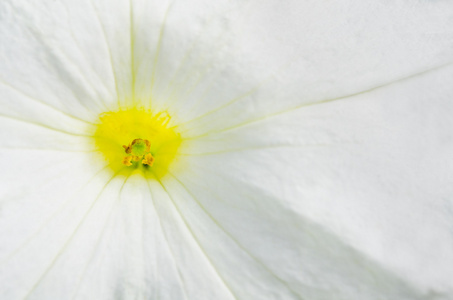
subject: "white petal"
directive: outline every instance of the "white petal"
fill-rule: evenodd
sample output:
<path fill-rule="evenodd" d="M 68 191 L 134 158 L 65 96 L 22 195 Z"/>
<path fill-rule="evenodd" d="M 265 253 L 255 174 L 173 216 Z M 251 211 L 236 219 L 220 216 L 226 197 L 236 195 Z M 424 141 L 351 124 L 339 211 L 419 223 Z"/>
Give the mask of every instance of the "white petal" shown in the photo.
<path fill-rule="evenodd" d="M 67 286 L 76 299 L 84 299 L 92 297 L 98 299 L 127 298 L 135 298 L 184 299 L 184 288 L 179 277 L 178 269 L 168 248 L 160 226 L 159 219 L 155 213 L 148 185 L 140 176 L 133 175 L 124 182 L 119 195 L 114 196 L 106 214 L 101 221 L 101 226 L 91 226 L 97 230 L 93 232 L 94 241 L 86 252 L 82 254 L 83 268 L 76 267 L 79 271 L 77 278 L 67 282 Z M 67 253 L 67 259 L 79 256 L 78 245 L 73 245 L 71 251 Z M 53 272 L 56 276 L 65 269 L 63 265 L 60 269 Z M 64 291 L 61 291 L 61 296 L 65 295 Z"/>
<path fill-rule="evenodd" d="M 1 187 L 0 192 L 0 238 L 1 242 L 0 253 L 0 294 L 2 298 L 16 299 L 35 294 L 37 287 L 55 263 L 55 259 L 60 256 L 72 234 L 78 230 L 85 214 L 95 202 L 96 195 L 111 175 L 106 170 L 105 161 L 92 159 L 93 144 L 87 136 L 85 123 L 30 99 L 18 97 L 19 103 L 7 103 L 1 108 L 12 116 L 0 117 L 0 164 L 3 170 L 0 174 Z M 20 114 L 20 105 L 28 102 L 29 106 L 24 105 Z"/>
<path fill-rule="evenodd" d="M 452 4 L 448 2 L 416 1 L 410 5 L 404 2 L 380 3 L 382 2 L 366 3 L 358 1 L 289 1 L 282 2 L 272 1 L 261 1 L 241 14 L 240 22 L 228 22 L 228 47 L 219 52 L 213 51 L 210 44 L 197 53 L 201 58 L 215 56 L 216 61 L 195 90 L 182 90 L 178 98 L 182 103 L 180 115 L 187 117 L 186 134 L 196 136 L 205 132 L 232 126 L 273 113 L 315 103 L 352 95 L 453 62 L 453 31 Z M 227 14 L 226 20 L 231 20 Z"/>
<path fill-rule="evenodd" d="M 140 176 L 132 176 L 125 184 L 109 219 L 104 221 L 104 232 L 96 233 L 96 237 L 100 237 L 97 248 L 92 250 L 91 257 L 85 256 L 86 272 L 80 274 L 80 283 L 76 295 L 81 299 L 94 296 L 98 299 L 124 298 L 167 299 L 232 299 L 211 265 L 204 256 L 202 251 L 194 240 L 166 192 L 158 182 L 152 182 L 148 185 Z M 77 255 L 77 245 L 74 245 L 73 257 Z M 61 268 L 60 273 L 65 270 Z M 55 275 L 59 273 L 57 269 Z"/>
<path fill-rule="evenodd" d="M 53 151 L 41 151 L 1 150 L 1 163 L 8 172 L 2 172 L 1 220 L 0 240 L 8 242 L 2 244 L 1 250 L 0 275 L 1 279 L 0 292 L 3 298 L 12 299 L 22 298 L 33 292 L 35 286 L 54 264 L 54 260 L 65 247 L 66 242 L 77 229 L 81 221 L 82 217 L 95 201 L 96 195 L 106 182 L 109 175 L 105 172 L 105 166 L 94 166 L 89 163 L 88 156 L 77 153 Z"/>
<path fill-rule="evenodd" d="M 109 54 L 102 29 L 96 16 L 94 8 L 86 1 L 66 1 L 62 2 L 48 1 L 42 1 L 38 3 L 27 1 L 3 1 L 0 6 L 0 38 L 2 42 L 0 48 L 0 52 L 3 62 L 0 72 L 0 86 L 8 86 L 42 103 L 52 106 L 65 113 L 87 120 L 91 120 L 99 113 L 105 110 L 112 102 L 117 104 L 117 98 Z"/>
<path fill-rule="evenodd" d="M 305 287 L 323 290 L 335 285 L 336 292 L 348 299 L 356 297 L 354 293 L 364 292 L 360 299 L 378 299 L 383 295 L 398 299 L 417 299 L 408 292 L 416 293 L 420 296 L 437 295 L 447 298 L 453 296 L 453 287 L 451 283 L 453 259 L 453 241 L 451 233 L 452 201 L 453 190 L 451 185 L 453 140 L 452 136 L 453 90 L 453 66 L 337 102 L 306 107 L 284 114 L 279 114 L 219 133 L 213 134 L 192 143 L 193 154 L 202 149 L 186 168 L 193 170 L 180 178 L 231 234 L 242 242 L 287 281 L 292 282 L 305 293 Z M 323 279 L 324 286 L 303 282 L 312 277 Z M 381 284 L 376 291 L 370 277 L 369 270 Z M 340 257 L 322 252 L 332 246 Z M 254 232 L 264 224 L 269 224 L 269 228 Z M 199 187 L 199 176 L 203 177 L 204 186 Z M 302 231 L 295 230 L 294 226 L 302 226 Z M 361 291 L 347 290 L 355 286 Z M 276 243 L 271 237 L 283 240 Z M 288 209 L 297 214 L 293 218 Z M 312 234 L 307 236 L 303 228 Z"/>
<path fill-rule="evenodd" d="M 283 207 L 280 199 L 268 196 L 261 190 L 247 186 L 243 180 L 238 181 L 226 176 L 218 176 L 217 172 L 208 173 L 210 177 L 203 186 L 189 179 L 200 179 L 199 173 L 194 172 L 181 179 L 180 185 L 193 195 L 182 194 L 187 198 L 178 200 L 182 203 L 189 226 L 201 240 L 207 256 L 213 258 L 213 263 L 238 299 L 303 299 L 304 295 L 310 299 L 325 299 L 331 296 L 334 290 L 336 299 L 349 299 L 356 297 L 363 299 L 379 299 L 383 294 L 390 298 L 405 299 L 420 299 L 417 293 L 401 279 L 387 271 L 334 236 L 321 226 L 314 224 L 310 219 L 295 215 L 287 208 Z M 172 189 L 178 191 L 177 187 L 173 185 Z M 239 172 L 233 175 L 241 176 Z"/>
<path fill-rule="evenodd" d="M 153 107 L 160 109 L 169 109 L 172 114 L 183 110 L 189 106 L 193 106 L 193 97 L 184 97 L 200 84 L 204 87 L 209 86 L 209 74 L 212 69 L 219 71 L 231 62 L 230 55 L 219 60 L 218 54 L 223 53 L 226 47 L 230 51 L 228 44 L 234 33 L 229 31 L 231 24 L 246 13 L 245 8 L 249 6 L 247 2 L 222 0 L 214 2 L 206 0 L 180 1 L 161 1 L 157 3 L 142 0 L 133 2 L 134 59 L 134 67 L 137 71 L 135 90 L 137 98 L 142 100 L 146 103 L 152 102 Z M 187 118 L 187 113 L 181 116 Z"/>
<path fill-rule="evenodd" d="M 53 106 L 27 95 L 20 91 L 10 86 L 0 84 L 0 92 L 4 100 L 1 104 L 0 109 L 0 116 L 2 124 L 2 131 L 7 135 L 1 139 L 6 142 L 3 146 L 12 140 L 10 139 L 15 139 L 13 143 L 21 143 L 30 142 L 13 136 L 17 134 L 20 130 L 28 125 L 25 131 L 27 138 L 31 136 L 29 130 L 38 130 L 48 129 L 47 133 L 51 134 L 57 132 L 81 136 L 93 131 L 93 125 L 89 122 L 74 116 L 68 113 L 58 109 Z"/>

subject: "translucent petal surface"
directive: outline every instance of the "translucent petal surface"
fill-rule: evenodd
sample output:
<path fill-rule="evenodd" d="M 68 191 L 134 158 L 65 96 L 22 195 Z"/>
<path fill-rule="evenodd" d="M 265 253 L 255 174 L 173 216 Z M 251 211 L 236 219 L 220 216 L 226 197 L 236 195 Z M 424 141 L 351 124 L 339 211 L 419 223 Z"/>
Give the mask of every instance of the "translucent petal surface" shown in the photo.
<path fill-rule="evenodd" d="M 270 224 L 270 220 L 259 222 L 248 215 L 244 216 L 251 224 L 234 221 L 238 214 L 247 210 L 261 218 L 270 218 L 265 198 L 274 197 L 281 200 L 283 207 L 297 213 L 296 221 L 288 220 L 289 213 L 282 212 L 280 219 L 277 208 L 270 210 L 276 224 L 267 230 L 274 231 L 280 225 L 283 229 L 277 231 L 287 233 L 302 220 L 322 225 L 322 228 L 340 237 L 342 242 L 357 250 L 395 276 L 403 279 L 415 289 L 428 296 L 432 290 L 451 295 L 451 273 L 453 242 L 451 238 L 451 197 L 453 190 L 448 183 L 451 178 L 452 120 L 441 116 L 453 113 L 451 99 L 453 92 L 451 85 L 452 66 L 439 71 L 337 102 L 318 105 L 274 116 L 197 140 L 187 154 L 195 154 L 198 158 L 190 158 L 191 166 L 198 166 L 200 175 L 206 172 L 211 174 L 203 187 L 193 191 L 213 212 L 215 220 L 223 221 L 222 226 L 233 226 L 232 233 L 250 243 L 250 249 L 269 249 L 273 243 L 268 232 L 262 232 L 262 247 L 256 247 L 257 241 L 251 242 L 249 236 L 259 237 L 246 231 L 257 229 L 256 223 Z M 264 261 L 275 261 L 277 270 L 283 266 L 289 254 L 274 257 L 275 251 L 259 253 L 265 257 Z M 222 192 L 213 188 L 225 185 L 224 191 L 232 191 L 234 186 L 241 186 L 246 182 L 249 191 L 242 196 L 234 196 L 229 192 Z M 316 259 L 302 260 L 299 269 L 310 274 L 309 267 Z M 188 187 L 195 186 L 196 176 L 190 174 L 181 180 Z M 349 261 L 348 269 L 353 270 L 357 255 L 348 254 L 342 261 Z M 287 261 L 289 270 L 297 259 Z M 335 273 L 332 264 L 328 264 L 330 273 Z M 304 239 L 296 234 L 291 240 Z M 275 137 L 271 143 L 266 139 L 270 136 Z M 319 260 L 327 260 L 329 256 L 325 255 Z M 374 270 L 377 276 L 383 271 Z M 291 250 L 298 249 L 294 246 L 287 247 Z M 230 145 L 242 145 L 235 149 Z M 318 253 L 320 249 L 314 248 L 313 252 Z M 294 277 L 302 279 L 310 276 Z M 340 276 L 344 281 L 348 276 Z M 331 248 L 341 249 L 340 245 Z"/>

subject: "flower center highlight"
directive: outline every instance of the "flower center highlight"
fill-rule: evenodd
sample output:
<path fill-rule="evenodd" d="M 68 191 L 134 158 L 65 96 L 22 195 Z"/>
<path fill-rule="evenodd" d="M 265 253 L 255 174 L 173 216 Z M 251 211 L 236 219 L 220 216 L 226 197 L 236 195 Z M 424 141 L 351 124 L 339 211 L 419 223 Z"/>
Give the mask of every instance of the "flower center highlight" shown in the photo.
<path fill-rule="evenodd" d="M 134 108 L 122 110 L 112 112 L 108 112 L 101 114 L 94 134 L 94 138 L 96 149 L 102 153 L 105 158 L 109 163 L 109 167 L 116 173 L 127 175 L 136 170 L 140 171 L 147 177 L 155 177 L 159 179 L 167 173 L 170 165 L 174 160 L 178 149 L 182 141 L 180 134 L 175 131 L 173 127 L 168 126 L 171 117 L 165 112 L 161 112 L 154 114 L 149 110 Z"/>

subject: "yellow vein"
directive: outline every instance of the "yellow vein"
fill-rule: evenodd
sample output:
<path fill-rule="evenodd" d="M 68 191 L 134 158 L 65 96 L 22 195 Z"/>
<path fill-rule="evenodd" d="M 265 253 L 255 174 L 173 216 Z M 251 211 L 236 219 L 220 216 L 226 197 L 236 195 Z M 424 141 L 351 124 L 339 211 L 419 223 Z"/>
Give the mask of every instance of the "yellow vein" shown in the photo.
<path fill-rule="evenodd" d="M 108 37 L 103 24 L 101 20 L 101 18 L 97 9 L 94 3 L 93 4 L 93 0 L 88 0 L 91 5 L 95 14 L 96 15 L 100 26 L 104 36 L 105 42 L 109 56 L 112 72 L 114 79 L 117 97 L 117 101 L 119 106 L 121 106 L 119 89 L 118 84 L 118 82 L 115 70 L 113 59 L 113 57 L 108 39 Z"/>
<path fill-rule="evenodd" d="M 43 49 L 46 50 L 46 56 L 50 58 L 50 62 L 51 61 L 61 62 L 60 67 L 65 65 L 62 61 L 60 57 L 54 49 L 55 47 L 50 46 L 46 43 L 46 39 L 41 39 L 42 35 L 40 35 L 35 26 L 31 25 L 27 22 L 26 24 L 30 33 L 34 38 L 36 42 L 43 46 Z M 74 63 L 66 54 L 65 52 L 60 49 L 59 53 L 63 56 L 67 63 L 77 70 L 81 80 L 85 82 L 84 83 L 89 85 L 102 101 L 103 101 L 98 92 L 80 69 L 78 64 Z M 69 89 L 82 106 L 88 111 L 91 109 L 86 105 L 84 101 L 81 100 L 79 96 L 73 89 L 69 88 Z M 73 77 L 71 73 L 67 68 L 63 68 L 67 73 Z M 13 9 L 17 12 L 16 7 L 12 6 Z M 57 73 L 60 70 L 57 68 Z M 50 66 L 55 67 L 53 64 Z M 73 81 L 77 83 L 77 80 Z M 97 106 L 99 104 L 96 102 Z"/>
<path fill-rule="evenodd" d="M 203 118 L 223 109 L 243 99 L 251 96 L 257 92 L 264 84 L 273 79 L 276 75 L 276 73 L 288 67 L 290 63 L 287 63 L 282 65 L 282 66 L 278 68 L 279 70 L 271 74 L 267 77 L 262 80 L 246 92 L 235 97 L 226 103 L 218 107 L 192 119 L 186 122 L 178 124 L 178 126 L 185 125 L 186 125 L 195 121 Z M 202 101 L 206 98 L 201 98 Z"/>
<path fill-rule="evenodd" d="M 171 195 L 161 181 L 156 177 L 156 178 L 169 197 L 180 217 L 186 226 L 187 229 L 190 233 L 193 239 L 196 243 L 204 255 L 207 261 L 211 266 L 214 272 L 215 272 L 219 279 L 227 289 L 233 297 L 234 299 L 238 300 L 237 296 L 235 294 L 231 288 L 220 274 L 220 273 L 213 263 L 211 259 L 207 254 L 207 253 L 201 245 L 200 241 L 197 238 L 188 222 L 184 217 L 179 207 L 176 203 Z"/>
<path fill-rule="evenodd" d="M 259 146 L 253 147 L 239 148 L 227 150 L 211 152 L 199 153 L 178 153 L 178 155 L 191 156 L 200 156 L 215 155 L 219 154 L 239 152 L 252 151 L 256 151 L 268 149 L 273 149 L 290 148 L 295 149 L 313 147 L 328 147 L 340 145 L 353 144 L 357 144 L 355 143 L 333 143 L 329 144 L 307 144 L 295 145 L 287 144 L 275 145 Z"/>
<path fill-rule="evenodd" d="M 163 227 L 162 221 L 156 206 L 153 193 L 149 182 L 147 182 L 150 193 L 152 206 L 157 218 L 161 232 L 162 232 L 162 236 L 168 248 L 172 258 L 175 267 L 177 272 L 178 277 L 183 293 L 185 299 L 188 300 L 188 298 L 184 279 L 183 278 L 180 268 L 175 256 L 174 251 L 169 243 L 167 235 Z"/>
<path fill-rule="evenodd" d="M 83 51 L 81 46 L 72 29 L 71 27 L 70 34 L 71 32 L 71 37 L 73 40 L 77 48 L 84 58 L 88 60 L 87 56 L 85 51 Z M 100 78 L 99 74 L 96 71 L 93 65 L 91 64 L 89 64 L 89 66 L 93 73 L 96 74 L 97 79 L 98 77 L 99 82 L 101 82 L 106 92 L 110 93 L 110 89 L 107 86 L 104 80 Z M 69 11 L 67 6 L 64 6 L 67 13 L 68 15 L 69 13 Z M 107 108 L 107 104 L 104 99 L 102 99 L 105 107 Z"/>
<path fill-rule="evenodd" d="M 76 299 L 78 291 L 83 281 L 84 276 L 87 272 L 88 268 L 92 261 L 104 235 L 114 211 L 120 200 L 121 196 L 121 194 L 126 183 L 130 176 L 130 173 L 125 179 L 120 189 L 118 194 L 118 198 L 116 202 L 114 201 L 106 219 L 104 223 L 103 227 L 95 244 L 92 251 L 87 263 L 86 263 L 84 268 L 81 274 L 74 290 L 72 299 Z"/>
<path fill-rule="evenodd" d="M 73 202 L 72 201 L 72 200 L 77 199 L 76 196 L 79 192 L 85 188 L 93 179 L 94 178 L 105 169 L 106 169 L 108 165 L 107 165 L 98 171 L 84 184 L 74 193 L 74 197 L 69 198 L 68 201 L 66 201 L 49 217 L 39 226 L 37 230 L 32 233 L 29 238 L 28 238 L 19 246 L 13 251 L 4 259 L 0 262 L 0 265 L 2 265 L 19 253 L 20 250 L 22 249 L 38 236 L 39 234 L 50 222 L 52 220 L 68 205 Z"/>
<path fill-rule="evenodd" d="M 261 117 L 229 127 L 219 130 L 208 132 L 200 135 L 187 138 L 187 140 L 195 139 L 211 135 L 211 134 L 225 132 L 240 128 L 251 124 L 260 122 L 277 116 L 308 107 L 316 105 L 320 105 L 342 100 L 346 100 L 351 98 L 357 96 L 369 93 L 392 85 L 410 80 L 411 79 L 431 73 L 442 69 L 451 66 L 453 63 L 448 63 L 433 68 L 404 77 L 399 79 L 384 83 L 380 85 L 358 92 L 335 98 L 318 101 L 299 105 L 295 107 L 284 110 Z"/>
<path fill-rule="evenodd" d="M 135 56 L 135 41 L 134 22 L 133 7 L 132 0 L 129 1 L 130 17 L 130 41 L 131 71 L 131 82 L 132 98 L 135 102 L 135 89 L 136 77 Z"/>
<path fill-rule="evenodd" d="M 192 92 L 199 84 L 201 80 L 208 72 L 210 68 L 214 65 L 215 57 L 211 57 L 202 67 L 200 73 L 200 69 L 196 69 L 191 72 L 187 73 L 184 77 L 183 81 L 180 83 L 180 87 L 184 85 L 188 80 L 195 77 L 193 74 L 197 74 L 197 78 L 195 82 L 189 89 L 189 90 L 184 93 L 185 97 L 188 97 Z M 217 36 L 214 44 L 217 44 L 216 48 L 211 51 L 211 53 L 216 53 L 223 49 L 226 44 L 227 40 L 223 39 L 226 35 L 224 31 L 223 33 Z M 173 90 L 173 91 L 168 98 L 173 100 L 174 103 L 175 96 L 173 96 L 183 89 L 182 88 L 178 88 Z M 245 7 L 252 2 L 250 1 L 241 1 L 241 7 Z M 209 22 L 205 25 L 205 29 L 208 26 Z M 244 9 L 243 12 L 247 12 L 247 9 Z M 224 14 L 228 15 L 228 11 Z M 242 17 L 241 15 L 237 18 Z M 241 30 L 240 34 L 243 32 Z M 197 60 L 200 61 L 200 59 Z"/>
<path fill-rule="evenodd" d="M 167 19 L 169 14 L 170 10 L 175 2 L 176 1 L 172 1 L 168 6 L 166 10 L 162 24 L 160 29 L 159 34 L 158 42 L 156 47 L 156 51 L 153 62 L 153 68 L 151 76 L 151 91 L 152 93 L 155 82 L 155 78 L 157 67 L 158 60 L 160 53 L 161 48 L 162 46 L 163 38 L 166 26 Z"/>
<path fill-rule="evenodd" d="M 83 137 L 92 137 L 88 135 L 74 133 L 52 127 L 49 126 L 44 124 L 31 121 L 15 117 L 0 114 L 0 118 L 2 118 L 10 120 L 17 122 L 19 122 L 40 127 L 57 132 L 74 136 Z"/>
<path fill-rule="evenodd" d="M 107 182 L 103 187 L 94 200 L 82 218 L 69 238 L 57 254 L 50 264 L 37 281 L 28 292 L 24 298 L 24 300 L 30 297 L 32 293 L 39 285 L 46 276 L 69 245 L 74 237 L 75 237 L 78 231 L 85 220 L 89 215 L 91 211 L 94 207 L 100 197 L 110 183 L 113 179 L 119 172 L 119 171 L 113 175 Z"/>
<path fill-rule="evenodd" d="M 179 179 L 169 172 L 174 179 L 182 186 L 191 197 L 194 201 L 202 210 L 213 222 L 220 229 L 243 251 L 251 258 L 262 267 L 282 284 L 292 293 L 300 299 L 304 298 L 300 295 L 289 286 L 288 283 L 283 280 L 278 276 L 271 270 L 260 260 L 255 256 L 253 255 L 228 232 L 206 209 L 196 198 L 185 185 Z"/>
<path fill-rule="evenodd" d="M 5 81 L 2 79 L 0 79 L 0 83 L 1 83 L 6 86 L 18 93 L 31 100 L 54 111 L 72 119 L 93 125 L 94 124 L 90 122 L 70 114 L 59 109 L 43 101 L 33 97 L 10 84 Z"/>

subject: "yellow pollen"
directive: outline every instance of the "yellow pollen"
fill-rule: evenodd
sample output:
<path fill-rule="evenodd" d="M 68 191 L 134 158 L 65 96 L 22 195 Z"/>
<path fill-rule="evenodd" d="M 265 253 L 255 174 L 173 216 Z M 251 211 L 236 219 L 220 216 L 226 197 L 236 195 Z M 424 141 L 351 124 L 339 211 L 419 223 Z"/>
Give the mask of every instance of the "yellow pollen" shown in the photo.
<path fill-rule="evenodd" d="M 129 154 L 130 154 L 132 149 L 131 150 L 131 145 L 125 146 L 126 145 L 121 146 L 124 148 L 126 153 Z"/>
<path fill-rule="evenodd" d="M 95 146 L 108 162 L 111 169 L 116 173 L 127 175 L 131 172 L 137 170 L 141 171 L 147 178 L 160 178 L 166 174 L 171 163 L 175 160 L 178 149 L 182 141 L 180 134 L 176 132 L 174 127 L 170 127 L 169 124 L 171 118 L 166 112 L 154 113 L 152 111 L 138 108 L 130 108 L 130 109 L 108 112 L 101 114 L 94 135 Z"/>
<path fill-rule="evenodd" d="M 144 159 L 142 161 L 143 164 L 151 166 L 153 165 L 155 159 L 154 158 L 151 153 L 147 153 L 149 154 L 146 154 Z"/>
<path fill-rule="evenodd" d="M 127 156 L 129 157 L 124 157 L 123 160 L 123 164 L 127 166 L 131 166 L 132 164 L 131 162 L 132 156 Z"/>

